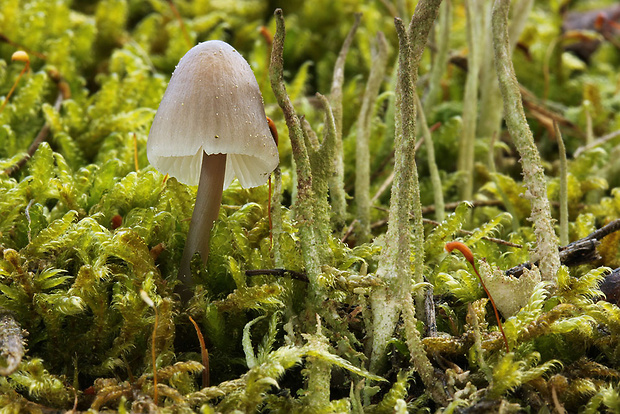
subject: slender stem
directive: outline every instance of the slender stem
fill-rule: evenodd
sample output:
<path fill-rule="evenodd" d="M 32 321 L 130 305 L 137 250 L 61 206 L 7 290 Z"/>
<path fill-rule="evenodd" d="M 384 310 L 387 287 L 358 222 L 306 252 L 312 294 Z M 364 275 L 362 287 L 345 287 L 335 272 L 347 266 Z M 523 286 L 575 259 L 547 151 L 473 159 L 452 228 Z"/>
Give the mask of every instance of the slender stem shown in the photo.
<path fill-rule="evenodd" d="M 26 63 L 23 68 L 17 77 L 11 88 L 5 98 L 0 108 L 0 114 L 3 110 L 7 103 L 18 84 L 23 75 L 27 72 L 30 67 L 30 61 L 27 54 L 24 52 L 14 52 L 12 60 L 15 61 L 22 61 Z"/>
<path fill-rule="evenodd" d="M 449 42 L 452 19 L 451 16 L 451 0 L 444 0 L 440 7 L 438 20 L 439 32 L 437 38 L 437 52 L 433 64 L 429 82 L 428 92 L 424 101 L 424 109 L 427 114 L 430 114 L 436 104 L 440 99 L 441 81 L 446 69 L 448 60 Z"/>
<path fill-rule="evenodd" d="M 560 207 L 560 245 L 564 246 L 569 243 L 568 212 L 568 183 L 567 160 L 566 151 L 562 136 L 557 122 L 554 122 L 554 128 L 559 151 L 560 171 L 560 195 L 559 199 Z"/>
<path fill-rule="evenodd" d="M 158 323 L 158 314 L 157 307 L 153 305 L 152 308 L 154 309 L 155 317 L 151 341 L 151 353 L 153 369 L 153 376 L 154 396 L 153 400 L 156 407 L 158 403 L 158 391 L 157 368 L 157 362 L 156 347 L 155 349 L 156 343 Z"/>
<path fill-rule="evenodd" d="M 333 193 L 331 190 L 330 183 L 337 171 L 334 161 L 337 157 L 338 148 L 335 121 L 330 103 L 327 98 L 319 93 L 316 96 L 325 113 L 325 125 L 323 133 L 323 139 L 318 150 L 309 151 L 309 155 L 312 169 L 312 185 L 314 192 L 314 200 L 313 204 L 314 214 L 314 232 L 315 232 L 318 257 L 322 264 L 329 264 L 333 258 L 332 252 L 328 245 L 328 241 L 332 233 L 332 226 L 330 226 L 330 218 L 333 218 L 334 202 Z M 328 202 L 328 192 L 333 195 Z"/>
<path fill-rule="evenodd" d="M 202 262 L 206 264 L 210 250 L 209 246 L 211 231 L 214 223 L 218 216 L 221 202 L 226 163 L 226 154 L 214 154 L 210 155 L 203 152 L 203 156 L 197 196 L 179 272 L 178 278 L 182 284 L 180 293 L 183 300 L 190 299 L 192 293 L 190 288 L 192 285 L 190 263 L 195 252 L 201 253 Z"/>
<path fill-rule="evenodd" d="M 594 140 L 593 126 L 592 115 L 592 104 L 588 99 L 583 102 L 584 111 L 586 119 L 586 145 L 592 144 Z"/>
<path fill-rule="evenodd" d="M 443 221 L 445 216 L 445 206 L 443 194 L 443 187 L 436 162 L 433 142 L 430 130 L 428 127 L 423 107 L 417 94 L 414 94 L 419 120 L 419 127 L 423 135 L 427 150 L 428 163 L 429 171 L 433 188 L 435 208 L 435 216 L 438 221 Z"/>
<path fill-rule="evenodd" d="M 489 146 L 488 159 L 488 168 L 491 176 L 496 186 L 498 192 L 507 211 L 510 213 L 513 232 L 518 233 L 520 226 L 519 217 L 513 203 L 508 197 L 501 185 L 500 179 L 496 169 L 494 153 L 495 143 L 497 139 L 497 133 L 493 133 Z"/>
<path fill-rule="evenodd" d="M 403 318 L 405 323 L 407 343 L 410 349 L 414 366 L 435 401 L 441 404 L 446 403 L 446 396 L 434 374 L 433 368 L 425 352 L 422 352 L 418 334 L 414 331 L 417 321 L 411 295 L 413 281 L 420 283 L 423 279 L 424 262 L 423 229 L 416 161 L 415 160 L 415 118 L 416 114 L 414 96 L 419 62 L 438 11 L 441 0 L 422 0 L 418 4 L 407 31 L 400 19 L 395 19 L 395 26 L 399 41 L 399 55 L 395 103 L 396 110 L 395 123 L 395 177 L 390 200 L 390 220 L 376 275 L 385 281 L 386 286 L 373 291 L 370 297 L 373 319 L 370 370 L 375 373 L 380 370 L 385 360 L 386 345 L 393 332 L 400 313 L 404 309 Z M 413 229 L 409 221 L 409 211 L 414 212 Z M 413 279 L 410 272 L 412 257 L 415 257 Z"/>
<path fill-rule="evenodd" d="M 202 363 L 204 367 L 202 374 L 202 387 L 204 388 L 210 386 L 209 365 L 209 357 L 208 350 L 206 347 L 204 337 L 198 325 L 191 316 L 187 316 L 193 325 L 196 331 L 199 340 L 201 351 Z"/>
<path fill-rule="evenodd" d="M 194 45 L 187 31 L 186 27 L 180 14 L 178 10 L 174 4 L 172 0 L 167 0 L 174 15 L 178 22 L 185 40 L 189 48 L 193 47 Z"/>
<path fill-rule="evenodd" d="M 376 40 L 377 51 L 373 55 L 373 63 L 367 83 L 357 124 L 356 147 L 356 165 L 355 196 L 357 207 L 357 217 L 359 225 L 356 234 L 358 243 L 364 243 L 369 241 L 371 237 L 370 226 L 370 156 L 369 141 L 371 129 L 372 110 L 385 75 L 388 57 L 388 45 L 383 32 L 378 32 Z"/>
<path fill-rule="evenodd" d="M 466 5 L 468 49 L 469 48 L 467 76 L 463 100 L 464 105 L 462 134 L 460 140 L 458 164 L 460 171 L 464 172 L 463 176 L 465 181 L 461 187 L 460 198 L 467 200 L 472 199 L 474 178 L 474 171 L 476 132 L 478 109 L 479 76 L 481 64 L 483 39 L 486 26 L 485 19 L 486 11 L 483 2 L 478 0 L 466 0 Z"/>
<path fill-rule="evenodd" d="M 478 279 L 490 301 L 494 310 L 499 329 L 503 338 L 507 353 L 511 351 L 508 344 L 507 338 L 504 332 L 500 317 L 494 301 L 491 295 L 483 281 L 475 265 L 473 254 L 469 248 L 463 243 L 458 241 L 454 241 L 446 244 L 445 249 L 450 253 L 454 248 L 460 251 L 471 265 Z"/>
<path fill-rule="evenodd" d="M 493 38 L 491 30 L 487 29 L 486 43 L 482 62 L 480 86 L 480 109 L 479 113 L 484 115 L 479 118 L 478 123 L 477 136 L 483 138 L 487 138 L 491 137 L 495 134 L 499 134 L 501 127 L 503 111 L 502 100 L 501 94 L 494 65 L 494 59 Z M 508 29 L 510 45 L 511 56 L 515 49 L 520 36 L 524 28 L 533 5 L 534 0 L 520 0 L 512 2 L 511 22 Z"/>
<path fill-rule="evenodd" d="M 335 125 L 335 133 L 336 137 L 335 148 L 335 156 L 328 161 L 333 163 L 333 172 L 329 182 L 329 188 L 331 199 L 331 209 L 332 221 L 337 231 L 340 231 L 344 226 L 346 218 L 346 198 L 344 188 L 344 154 L 342 141 L 343 133 L 342 127 L 343 109 L 342 99 L 343 95 L 344 71 L 347 54 L 353 41 L 356 32 L 361 20 L 361 13 L 356 13 L 354 23 L 344 41 L 338 57 L 335 64 L 333 77 L 330 94 L 330 104 L 332 108 Z"/>

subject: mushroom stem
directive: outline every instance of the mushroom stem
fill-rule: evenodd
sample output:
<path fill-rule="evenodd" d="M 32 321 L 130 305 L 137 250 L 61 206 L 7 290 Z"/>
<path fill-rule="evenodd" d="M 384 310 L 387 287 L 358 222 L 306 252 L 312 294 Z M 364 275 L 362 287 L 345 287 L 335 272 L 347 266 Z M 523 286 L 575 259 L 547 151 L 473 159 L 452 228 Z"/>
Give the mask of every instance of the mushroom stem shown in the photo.
<path fill-rule="evenodd" d="M 203 152 L 202 164 L 196 201 L 191 220 L 189 231 L 182 258 L 178 278 L 180 282 L 180 286 L 183 291 L 181 295 L 183 299 L 189 299 L 192 294 L 191 287 L 195 286 L 191 278 L 190 262 L 195 252 L 201 253 L 202 262 L 206 264 L 209 254 L 211 229 L 218 216 L 222 197 L 226 163 L 226 154 L 207 154 Z"/>

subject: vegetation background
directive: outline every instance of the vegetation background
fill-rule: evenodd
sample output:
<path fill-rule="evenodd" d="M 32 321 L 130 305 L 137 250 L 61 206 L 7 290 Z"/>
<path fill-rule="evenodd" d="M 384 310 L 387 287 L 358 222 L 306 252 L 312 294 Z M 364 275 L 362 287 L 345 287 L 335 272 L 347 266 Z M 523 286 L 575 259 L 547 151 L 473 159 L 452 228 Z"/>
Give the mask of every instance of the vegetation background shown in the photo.
<path fill-rule="evenodd" d="M 509 0 L 336 1 L 100 0 L 0 0 L 0 375 L 1 412 L 101 411 L 136 412 L 575 412 L 620 411 L 620 310 L 617 305 L 618 233 L 612 231 L 620 214 L 619 22 L 616 1 L 590 0 L 515 1 L 507 21 Z M 149 127 L 176 63 L 194 44 L 211 39 L 225 40 L 249 61 L 263 93 L 266 113 L 278 127 L 281 164 L 273 177 L 273 196 L 265 186 L 245 190 L 235 183 L 225 191 L 206 266 L 194 259 L 195 296 L 184 304 L 175 293 L 176 277 L 197 191 L 157 172 L 145 158 Z M 604 237 L 589 237 L 588 257 L 575 264 L 557 250 L 611 223 Z M 444 251 L 444 244 L 457 240 L 470 249 L 487 287 L 483 287 L 467 259 Z M 527 262 L 537 263 L 516 279 L 504 272 Z M 487 286 L 502 315 L 503 333 L 488 302 Z"/>

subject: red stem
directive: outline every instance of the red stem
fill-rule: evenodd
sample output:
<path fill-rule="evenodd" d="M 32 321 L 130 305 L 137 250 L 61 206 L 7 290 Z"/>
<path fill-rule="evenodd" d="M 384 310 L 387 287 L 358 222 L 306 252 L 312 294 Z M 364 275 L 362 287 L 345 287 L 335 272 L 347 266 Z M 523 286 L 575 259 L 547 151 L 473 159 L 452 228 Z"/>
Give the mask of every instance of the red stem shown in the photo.
<path fill-rule="evenodd" d="M 204 338 L 198 325 L 191 316 L 188 316 L 195 329 L 200 343 L 202 362 L 204 369 L 202 373 L 202 384 L 203 388 L 210 386 L 209 369 L 209 356 L 208 351 L 206 347 Z"/>
<path fill-rule="evenodd" d="M 463 254 L 466 259 L 472 266 L 480 282 L 492 305 L 500 331 L 502 335 L 505 345 L 507 352 L 511 352 L 509 346 L 500 318 L 499 314 L 494 301 L 491 295 L 483 281 L 475 265 L 473 254 L 467 246 L 461 242 L 457 241 L 446 243 L 445 248 L 448 252 L 450 252 L 455 249 L 459 250 Z"/>
<path fill-rule="evenodd" d="M 16 79 L 10 90 L 6 96 L 5 99 L 0 108 L 0 112 L 2 112 L 7 103 L 9 99 L 13 93 L 17 85 L 24 74 L 29 68 L 30 64 L 29 60 L 26 60 L 23 68 Z"/>

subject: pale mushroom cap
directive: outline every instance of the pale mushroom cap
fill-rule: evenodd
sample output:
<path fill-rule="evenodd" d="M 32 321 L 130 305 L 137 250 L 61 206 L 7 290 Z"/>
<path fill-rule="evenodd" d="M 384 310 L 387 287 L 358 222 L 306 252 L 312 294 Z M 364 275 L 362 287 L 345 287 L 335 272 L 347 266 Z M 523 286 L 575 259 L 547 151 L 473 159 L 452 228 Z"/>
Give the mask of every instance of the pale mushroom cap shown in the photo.
<path fill-rule="evenodd" d="M 175 177 L 181 182 L 191 185 L 198 185 L 203 151 L 210 154 L 226 153 L 227 158 L 224 188 L 228 187 L 236 175 L 244 188 L 263 185 L 279 162 L 278 150 L 268 127 L 261 94 L 255 77 L 247 61 L 232 47 L 224 42 L 215 40 L 200 43 L 185 54 L 176 67 L 153 121 L 147 143 L 147 155 L 150 163 L 162 173 Z"/>

